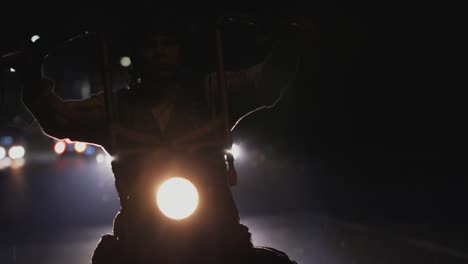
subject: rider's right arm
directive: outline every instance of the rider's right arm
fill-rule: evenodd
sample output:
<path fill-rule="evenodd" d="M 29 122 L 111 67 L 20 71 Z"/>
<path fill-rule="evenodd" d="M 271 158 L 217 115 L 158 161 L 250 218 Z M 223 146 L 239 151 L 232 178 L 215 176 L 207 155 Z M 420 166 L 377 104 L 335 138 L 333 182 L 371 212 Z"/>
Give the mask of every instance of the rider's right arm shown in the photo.
<path fill-rule="evenodd" d="M 63 139 L 67 138 L 74 141 L 83 141 L 103 145 L 107 137 L 105 109 L 104 98 L 102 93 L 80 100 L 64 100 L 53 92 L 54 85 L 52 81 L 48 79 L 42 78 L 37 82 L 25 82 L 22 96 L 23 102 L 28 109 L 38 121 L 43 131 L 46 135 L 54 138 Z"/>

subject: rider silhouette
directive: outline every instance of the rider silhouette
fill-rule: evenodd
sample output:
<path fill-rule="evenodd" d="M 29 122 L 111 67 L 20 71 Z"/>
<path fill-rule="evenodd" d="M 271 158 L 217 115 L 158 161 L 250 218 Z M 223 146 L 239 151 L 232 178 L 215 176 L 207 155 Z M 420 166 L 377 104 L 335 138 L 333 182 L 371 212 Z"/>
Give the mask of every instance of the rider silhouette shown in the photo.
<path fill-rule="evenodd" d="M 211 157 L 222 175 L 226 175 L 224 150 L 231 148 L 222 137 L 223 132 L 222 117 L 212 113 L 218 113 L 221 108 L 217 72 L 210 72 L 199 76 L 187 71 L 186 51 L 184 39 L 185 27 L 175 26 L 169 22 L 153 24 L 137 41 L 132 58 L 132 81 L 128 89 L 122 89 L 115 93 L 118 122 L 112 128 L 116 144 L 112 145 L 106 118 L 106 106 L 104 94 L 100 92 L 82 100 L 63 100 L 53 92 L 54 82 L 42 75 L 40 69 L 42 63 L 32 62 L 24 64 L 19 68 L 24 86 L 22 98 L 25 105 L 38 121 L 46 135 L 54 138 L 88 142 L 103 146 L 114 158 L 112 165 L 116 186 L 122 207 L 115 219 L 113 233 L 103 237 L 94 253 L 92 263 L 108 263 L 110 255 L 115 254 L 118 240 L 125 236 L 122 226 L 128 222 L 126 201 L 135 170 L 140 158 L 134 155 L 131 150 L 135 148 L 153 146 L 157 148 L 158 144 L 179 144 L 195 152 L 199 151 Z M 301 44 L 298 37 L 298 30 L 291 26 L 288 34 L 279 34 L 267 57 L 244 69 L 226 72 L 226 88 L 229 100 L 230 127 L 246 113 L 259 107 L 274 104 L 280 97 L 282 90 L 287 87 L 295 76 Z M 239 215 L 227 182 L 221 178 L 215 189 L 222 198 L 220 211 L 223 227 L 214 231 L 225 233 L 226 241 L 230 241 L 234 250 L 241 251 L 253 248 L 248 228 L 239 223 Z"/>

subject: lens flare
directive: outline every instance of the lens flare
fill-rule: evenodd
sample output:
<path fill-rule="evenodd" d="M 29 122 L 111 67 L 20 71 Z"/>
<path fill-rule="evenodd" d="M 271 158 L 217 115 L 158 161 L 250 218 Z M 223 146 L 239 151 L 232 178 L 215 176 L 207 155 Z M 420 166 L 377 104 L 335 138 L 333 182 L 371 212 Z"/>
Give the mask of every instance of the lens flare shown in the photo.
<path fill-rule="evenodd" d="M 197 189 L 195 187 L 190 181 L 184 178 L 178 177 L 174 177 L 167 180 L 161 185 L 157 191 L 156 196 L 157 204 L 162 213 L 168 217 L 175 220 L 181 220 L 186 218 L 190 216 L 197 209 L 199 200 Z"/>
<path fill-rule="evenodd" d="M 63 141 L 59 141 L 55 143 L 54 148 L 55 153 L 60 155 L 61 154 L 65 152 L 66 147 L 66 143 Z"/>

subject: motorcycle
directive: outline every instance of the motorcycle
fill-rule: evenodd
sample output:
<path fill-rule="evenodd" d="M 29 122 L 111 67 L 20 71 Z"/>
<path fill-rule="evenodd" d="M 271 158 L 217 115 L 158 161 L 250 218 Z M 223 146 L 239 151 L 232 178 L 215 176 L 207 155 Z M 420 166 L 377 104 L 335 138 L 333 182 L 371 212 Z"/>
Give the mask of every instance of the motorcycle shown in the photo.
<path fill-rule="evenodd" d="M 230 192 L 226 175 L 226 167 L 227 162 L 224 153 L 208 154 L 184 150 L 183 148 L 171 146 L 159 146 L 158 148 L 134 150 L 120 153 L 113 162 L 112 168 L 116 179 L 116 185 L 121 201 L 122 209 L 115 219 L 113 234 L 104 235 L 94 253 L 92 259 L 92 264 L 145 263 L 262 263 L 278 264 L 295 263 L 285 253 L 269 247 L 257 247 L 252 244 L 248 229 L 240 223 L 237 209 Z M 8 67 L 23 56 L 23 51 L 1 55 L 0 65 Z M 107 104 L 112 105 L 110 98 L 111 91 L 110 72 L 104 72 L 104 92 Z M 108 57 L 104 41 L 102 41 L 103 69 L 108 69 Z M 60 48 L 78 38 L 90 35 L 86 32 L 60 43 Z M 44 50 L 38 45 L 33 47 L 42 59 L 51 49 Z M 109 118 L 112 125 L 112 110 Z M 223 64 L 221 55 L 219 65 Z M 220 67 L 220 73 L 224 68 Z"/>
<path fill-rule="evenodd" d="M 191 153 L 177 149 L 159 149 L 155 152 L 141 151 L 124 154 L 115 160 L 113 166 L 117 187 L 123 193 L 122 210 L 115 220 L 113 234 L 103 236 L 93 256 L 93 264 L 107 263 L 295 263 L 286 254 L 272 248 L 252 246 L 248 229 L 239 223 L 238 212 L 229 190 L 224 163 L 222 155 L 201 155 L 201 153 Z"/>

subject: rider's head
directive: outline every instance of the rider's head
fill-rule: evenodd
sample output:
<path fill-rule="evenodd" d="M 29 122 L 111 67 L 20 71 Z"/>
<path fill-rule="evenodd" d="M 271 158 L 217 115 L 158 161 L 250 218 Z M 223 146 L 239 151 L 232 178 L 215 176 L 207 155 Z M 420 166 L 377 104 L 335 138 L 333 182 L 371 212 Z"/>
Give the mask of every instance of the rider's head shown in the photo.
<path fill-rule="evenodd" d="M 147 23 L 146 26 L 141 28 L 142 32 L 135 41 L 135 45 L 133 53 L 134 74 L 141 78 L 141 82 L 150 83 L 166 82 L 175 80 L 181 72 L 184 64 L 182 53 L 184 40 L 182 29 L 179 25 L 170 20 L 166 19 L 162 21 L 159 20 L 154 23 Z"/>
<path fill-rule="evenodd" d="M 161 31 L 154 31 L 149 34 L 142 40 L 141 45 L 136 52 L 137 60 L 139 64 L 139 70 L 143 79 L 152 79 L 152 81 L 166 81 L 177 78 L 176 77 L 181 65 L 180 40 L 177 35 L 169 31 Z"/>
<path fill-rule="evenodd" d="M 132 38 L 132 69 L 130 67 L 133 86 L 141 88 L 140 90 L 151 90 L 152 94 L 159 87 L 164 90 L 166 84 L 176 80 L 179 82 L 196 78 L 203 75 L 206 70 L 205 62 L 208 59 L 202 54 L 206 54 L 207 39 L 210 40 L 200 28 L 198 20 L 187 17 L 171 14 L 162 16 L 141 18 L 131 34 Z"/>

